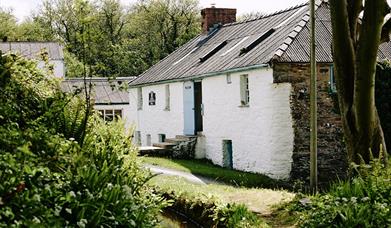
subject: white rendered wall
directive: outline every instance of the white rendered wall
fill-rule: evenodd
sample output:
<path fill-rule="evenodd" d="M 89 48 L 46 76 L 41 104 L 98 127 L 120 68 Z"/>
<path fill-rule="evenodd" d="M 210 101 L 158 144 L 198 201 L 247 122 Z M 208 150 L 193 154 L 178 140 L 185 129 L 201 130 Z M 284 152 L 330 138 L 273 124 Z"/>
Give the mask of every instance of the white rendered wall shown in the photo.
<path fill-rule="evenodd" d="M 173 138 L 177 135 L 182 135 L 184 127 L 183 122 L 183 82 L 177 82 L 175 83 L 170 83 L 170 110 L 165 110 L 165 84 L 154 85 L 142 87 L 143 101 L 143 105 L 142 110 L 137 110 L 137 88 L 130 89 L 130 115 L 129 122 L 135 126 L 136 130 L 141 132 L 141 140 L 142 146 L 146 146 L 146 135 L 150 133 L 153 144 L 159 142 L 158 134 L 165 134 L 167 138 Z M 148 95 L 152 90 L 156 95 L 156 105 L 150 106 L 148 100 Z"/>
<path fill-rule="evenodd" d="M 265 68 L 239 73 L 231 73 L 232 84 L 227 84 L 226 75 L 204 78 L 202 81 L 202 88 L 204 109 L 203 124 L 203 139 L 199 141 L 200 145 L 197 145 L 197 155 L 205 154 L 206 158 L 212 160 L 215 164 L 222 165 L 223 156 L 222 149 L 222 140 L 232 140 L 233 156 L 233 167 L 235 169 L 266 174 L 274 178 L 283 179 L 289 177 L 291 167 L 294 138 L 290 105 L 290 98 L 291 86 L 289 83 L 273 84 L 272 68 Z M 240 107 L 240 75 L 248 74 L 249 81 L 250 99 L 249 107 Z"/>

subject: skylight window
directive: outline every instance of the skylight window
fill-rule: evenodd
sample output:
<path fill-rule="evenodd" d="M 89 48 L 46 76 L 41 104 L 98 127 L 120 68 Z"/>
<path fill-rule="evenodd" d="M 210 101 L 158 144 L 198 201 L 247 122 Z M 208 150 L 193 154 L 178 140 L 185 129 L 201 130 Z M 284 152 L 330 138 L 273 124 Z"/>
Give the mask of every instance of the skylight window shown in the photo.
<path fill-rule="evenodd" d="M 250 44 L 244 48 L 243 47 L 240 51 L 240 55 L 244 54 L 248 52 L 254 48 L 263 41 L 267 38 L 272 34 L 274 33 L 275 29 L 273 28 L 270 29 L 264 33 L 258 38 Z"/>
<path fill-rule="evenodd" d="M 200 62 L 204 62 L 220 50 L 228 43 L 227 41 L 223 41 L 223 42 L 215 47 L 210 51 L 202 57 L 200 58 Z"/>
<path fill-rule="evenodd" d="M 232 51 L 245 41 L 250 37 L 248 36 L 245 37 L 232 47 L 221 55 L 221 56 L 225 56 L 226 55 Z"/>

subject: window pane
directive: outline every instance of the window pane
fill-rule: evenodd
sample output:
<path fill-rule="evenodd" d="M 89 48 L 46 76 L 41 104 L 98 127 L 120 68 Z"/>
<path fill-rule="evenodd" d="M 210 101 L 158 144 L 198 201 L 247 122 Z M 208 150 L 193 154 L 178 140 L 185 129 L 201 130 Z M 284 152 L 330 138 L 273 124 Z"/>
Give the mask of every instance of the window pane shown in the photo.
<path fill-rule="evenodd" d="M 116 118 L 116 119 L 121 118 L 122 118 L 122 110 L 114 110 L 114 114 Z"/>
<path fill-rule="evenodd" d="M 103 118 L 104 118 L 104 110 L 97 110 L 100 117 Z"/>
<path fill-rule="evenodd" d="M 109 121 L 107 122 L 112 121 L 113 121 L 113 115 L 106 115 L 105 117 L 105 121 Z"/>
<path fill-rule="evenodd" d="M 248 105 L 249 101 L 249 86 L 248 75 L 241 75 L 240 78 L 240 89 L 241 105 Z"/>

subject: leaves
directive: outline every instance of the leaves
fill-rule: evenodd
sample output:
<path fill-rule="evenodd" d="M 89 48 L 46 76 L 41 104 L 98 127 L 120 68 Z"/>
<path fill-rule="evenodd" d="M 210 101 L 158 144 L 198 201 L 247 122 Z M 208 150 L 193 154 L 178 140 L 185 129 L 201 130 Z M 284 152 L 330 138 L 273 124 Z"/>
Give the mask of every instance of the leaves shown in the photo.
<path fill-rule="evenodd" d="M 75 227 L 113 226 L 136 227 L 152 227 L 157 223 L 156 215 L 164 204 L 144 184 L 150 176 L 141 171 L 136 161 L 136 152 L 122 122 L 105 123 L 97 117 L 93 117 L 87 126 L 86 142 L 82 148 L 72 136 L 80 124 L 77 108 L 85 105 L 81 100 L 64 95 L 58 88 L 58 83 L 43 72 L 37 69 L 36 63 L 13 55 L 0 56 L 0 76 L 5 76 L 4 72 L 10 72 L 9 78 L 1 85 L 0 102 L 0 114 L 1 118 L 0 134 L 0 227 L 16 226 Z"/>

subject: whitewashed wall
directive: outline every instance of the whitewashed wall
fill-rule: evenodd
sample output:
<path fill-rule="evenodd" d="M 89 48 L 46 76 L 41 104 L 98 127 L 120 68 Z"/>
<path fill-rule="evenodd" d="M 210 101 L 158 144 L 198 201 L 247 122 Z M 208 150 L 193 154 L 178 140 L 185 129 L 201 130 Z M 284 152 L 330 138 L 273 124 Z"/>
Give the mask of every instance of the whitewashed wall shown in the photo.
<path fill-rule="evenodd" d="M 272 69 L 268 68 L 264 68 L 241 73 L 235 73 L 231 74 L 232 83 L 227 85 L 226 75 L 204 78 L 202 81 L 204 112 L 203 123 L 204 129 L 203 133 L 204 137 L 199 142 L 197 154 L 200 155 L 205 154 L 206 158 L 212 160 L 215 164 L 222 165 L 223 161 L 222 144 L 222 140 L 232 140 L 233 156 L 233 165 L 234 169 L 261 173 L 266 174 L 274 178 L 288 178 L 290 173 L 292 157 L 294 134 L 292 125 L 292 121 L 290 105 L 290 97 L 291 85 L 287 83 L 273 84 Z M 240 107 L 240 75 L 248 74 L 249 81 L 250 99 L 249 107 Z"/>
<path fill-rule="evenodd" d="M 178 82 L 174 83 L 170 83 L 170 111 L 165 110 L 165 84 L 142 87 L 143 99 L 143 106 L 142 110 L 137 110 L 137 88 L 130 89 L 130 123 L 135 125 L 137 131 L 141 131 L 141 140 L 142 146 L 146 146 L 146 135 L 150 133 L 152 143 L 156 143 L 159 141 L 158 134 L 165 134 L 167 138 L 173 138 L 177 135 L 183 134 L 183 93 L 183 82 Z M 156 94 L 156 105 L 152 106 L 148 105 L 148 94 L 152 91 Z"/>
<path fill-rule="evenodd" d="M 53 65 L 54 69 L 54 76 L 61 78 L 64 78 L 65 76 L 65 68 L 64 61 L 62 60 L 51 60 L 50 59 L 49 64 Z M 38 67 L 42 69 L 44 68 L 45 64 L 45 62 L 41 61 L 38 62 Z"/>

